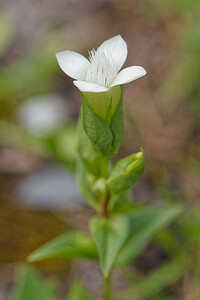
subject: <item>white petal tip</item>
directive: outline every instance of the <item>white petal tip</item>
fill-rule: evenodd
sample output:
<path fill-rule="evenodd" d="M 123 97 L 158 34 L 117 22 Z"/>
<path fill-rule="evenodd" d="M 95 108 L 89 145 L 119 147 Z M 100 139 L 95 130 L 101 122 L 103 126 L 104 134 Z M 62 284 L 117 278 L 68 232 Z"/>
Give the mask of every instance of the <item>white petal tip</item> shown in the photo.
<path fill-rule="evenodd" d="M 105 87 L 94 83 L 83 81 L 73 81 L 74 85 L 82 92 L 91 92 L 96 93 L 108 91 L 108 88 Z"/>
<path fill-rule="evenodd" d="M 147 72 L 143 67 L 139 67 L 141 68 L 141 76 L 143 76 L 147 74 Z"/>
<path fill-rule="evenodd" d="M 89 66 L 89 62 L 85 57 L 78 53 L 71 51 L 64 51 L 56 53 L 56 57 L 59 65 L 64 72 L 69 76 L 74 79 L 82 80 L 84 78 L 87 71 L 87 69 Z"/>
<path fill-rule="evenodd" d="M 56 58 L 58 61 L 69 51 L 63 51 L 55 53 Z"/>
<path fill-rule="evenodd" d="M 112 56 L 112 58 L 119 72 L 126 59 L 128 51 L 126 42 L 125 41 L 121 36 L 122 35 L 117 35 L 103 42 L 98 49 L 101 50 L 105 49 L 109 50 Z"/>
<path fill-rule="evenodd" d="M 141 77 L 147 74 L 146 70 L 143 67 L 139 66 L 132 66 L 127 68 L 126 68 L 121 71 L 120 72 L 117 76 L 112 84 L 112 86 L 114 86 L 128 83 Z"/>

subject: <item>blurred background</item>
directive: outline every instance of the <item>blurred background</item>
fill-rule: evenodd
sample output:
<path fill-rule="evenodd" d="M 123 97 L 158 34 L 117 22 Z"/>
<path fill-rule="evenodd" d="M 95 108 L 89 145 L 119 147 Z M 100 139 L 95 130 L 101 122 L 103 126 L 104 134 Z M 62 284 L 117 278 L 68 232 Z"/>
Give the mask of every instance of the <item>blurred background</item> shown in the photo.
<path fill-rule="evenodd" d="M 119 157 L 136 152 L 143 146 L 147 159 L 145 173 L 141 181 L 133 189 L 134 201 L 143 204 L 158 205 L 172 203 L 183 203 L 186 212 L 170 227 L 157 234 L 152 242 L 144 252 L 124 274 L 117 271 L 114 275 L 114 285 L 120 289 L 125 289 L 129 286 L 123 299 L 144 300 L 196 300 L 200 299 L 200 263 L 199 259 L 200 247 L 200 137 L 200 0 L 142 0 L 39 0 L 0 0 L 0 208 L 0 300 L 8 299 L 15 281 L 15 269 L 19 262 L 24 262 L 29 253 L 45 242 L 65 231 L 77 228 L 87 228 L 87 221 L 91 213 L 81 197 L 74 179 L 76 131 L 76 124 L 81 103 L 81 95 L 72 82 L 60 69 L 55 58 L 55 53 L 64 50 L 74 50 L 88 57 L 88 50 L 96 48 L 105 40 L 120 33 L 127 43 L 129 52 L 125 66 L 141 65 L 148 71 L 146 76 L 123 87 L 124 103 L 125 133 Z M 62 299 L 74 278 L 80 278 L 97 299 L 101 299 L 101 274 L 96 264 L 87 262 L 48 261 L 34 265 L 46 277 L 56 277 L 60 284 L 57 299 Z M 133 297 L 130 286 L 137 291 L 137 296 Z M 179 260 L 184 254 L 185 260 Z"/>

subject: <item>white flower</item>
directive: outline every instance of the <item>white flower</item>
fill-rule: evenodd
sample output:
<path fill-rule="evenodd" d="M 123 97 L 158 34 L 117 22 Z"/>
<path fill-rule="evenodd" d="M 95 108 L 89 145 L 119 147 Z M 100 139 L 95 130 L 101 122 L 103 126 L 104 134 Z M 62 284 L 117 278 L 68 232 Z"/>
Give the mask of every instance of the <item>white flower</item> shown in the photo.
<path fill-rule="evenodd" d="M 127 49 L 127 44 L 120 35 L 118 35 L 103 42 L 95 52 L 95 50 L 89 51 L 89 60 L 80 54 L 72 51 L 65 51 L 57 53 L 56 56 L 59 64 L 62 70 L 69 76 L 77 80 L 73 81 L 74 85 L 78 87 L 80 91 L 85 92 L 103 92 L 109 90 L 111 87 L 123 84 L 128 83 L 140 77 L 144 76 L 146 72 L 144 68 L 139 66 L 133 66 L 120 70 L 124 63 L 126 59 L 128 50 Z"/>

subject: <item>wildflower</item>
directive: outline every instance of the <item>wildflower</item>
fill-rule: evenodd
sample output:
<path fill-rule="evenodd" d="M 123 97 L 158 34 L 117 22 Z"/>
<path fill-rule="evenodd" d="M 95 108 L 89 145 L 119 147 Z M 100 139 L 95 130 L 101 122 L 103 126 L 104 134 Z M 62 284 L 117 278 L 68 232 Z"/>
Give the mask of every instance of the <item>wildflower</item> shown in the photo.
<path fill-rule="evenodd" d="M 56 56 L 59 64 L 62 70 L 69 76 L 74 79 L 74 85 L 78 87 L 81 92 L 92 92 L 97 93 L 107 91 L 113 87 L 123 84 L 128 83 L 140 77 L 144 76 L 146 72 L 144 68 L 140 66 L 131 66 L 124 69 L 120 71 L 126 59 L 128 50 L 127 49 L 127 44 L 119 34 L 105 41 L 95 50 L 89 51 L 89 60 L 80 54 L 76 52 L 70 51 L 65 51 L 57 53 Z"/>

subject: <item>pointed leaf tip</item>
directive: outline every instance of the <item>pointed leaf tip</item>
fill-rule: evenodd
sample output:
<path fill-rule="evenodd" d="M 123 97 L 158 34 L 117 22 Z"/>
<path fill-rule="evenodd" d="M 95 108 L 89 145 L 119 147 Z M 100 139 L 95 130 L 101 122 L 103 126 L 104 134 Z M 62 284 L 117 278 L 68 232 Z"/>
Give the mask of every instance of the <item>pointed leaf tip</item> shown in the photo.
<path fill-rule="evenodd" d="M 90 229 L 95 243 L 99 254 L 101 268 L 103 273 L 106 278 L 108 277 L 112 269 L 114 263 L 123 245 L 126 240 L 129 233 L 129 219 L 124 215 L 116 215 L 110 219 L 108 219 L 97 217 L 93 217 L 90 222 Z"/>
<path fill-rule="evenodd" d="M 96 248 L 92 240 L 89 236 L 82 232 L 76 231 L 77 232 L 68 233 L 60 236 L 54 239 L 33 252 L 29 255 L 27 259 L 29 262 L 33 262 L 47 259 L 58 258 L 63 258 L 67 259 L 74 258 L 82 258 L 97 259 L 97 253 Z"/>

